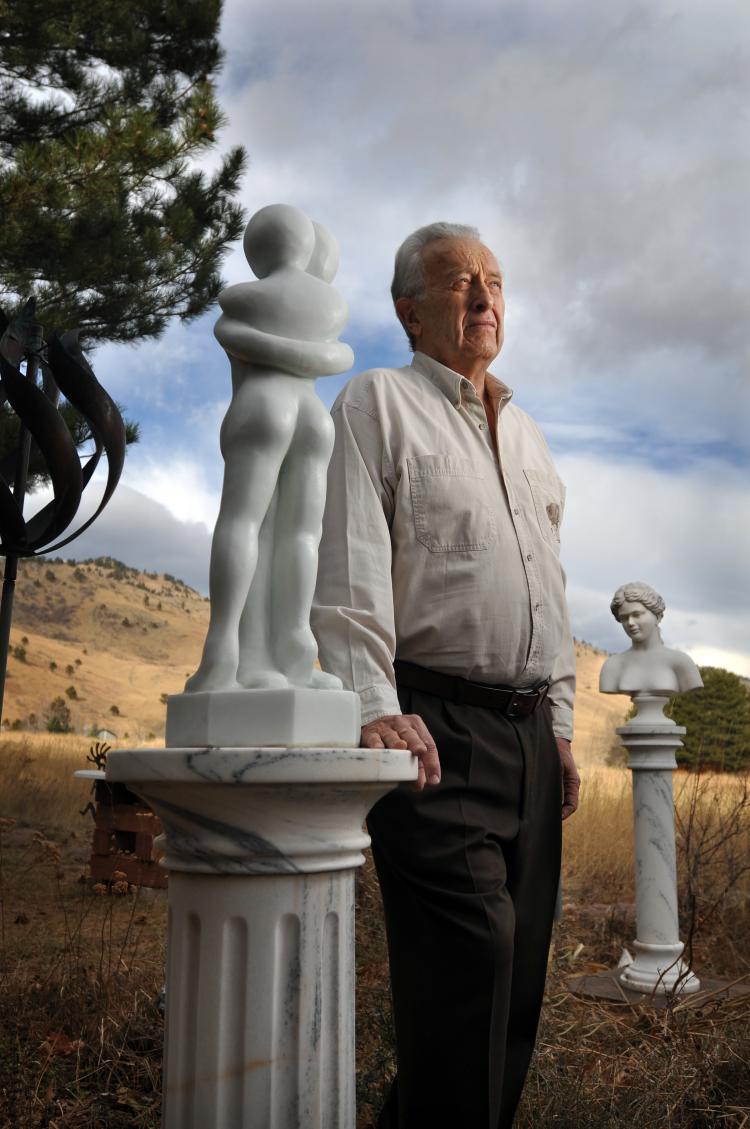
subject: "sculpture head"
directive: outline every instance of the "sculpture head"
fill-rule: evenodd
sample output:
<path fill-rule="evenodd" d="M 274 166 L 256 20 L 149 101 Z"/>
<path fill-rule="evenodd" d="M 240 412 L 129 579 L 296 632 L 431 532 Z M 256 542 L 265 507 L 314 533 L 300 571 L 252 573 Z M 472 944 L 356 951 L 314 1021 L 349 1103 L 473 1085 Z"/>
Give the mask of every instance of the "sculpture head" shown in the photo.
<path fill-rule="evenodd" d="M 503 344 L 504 305 L 502 272 L 494 255 L 481 241 L 477 229 L 463 225 L 437 223 L 418 229 L 406 239 L 397 252 L 391 291 L 397 314 L 405 329 L 412 349 L 418 349 L 456 371 L 463 373 L 478 362 L 489 364 L 499 352 Z"/>
<path fill-rule="evenodd" d="M 315 221 L 312 221 L 316 239 L 314 250 L 307 266 L 307 272 L 319 278 L 326 283 L 331 283 L 337 272 L 340 260 L 338 243 L 326 228 Z"/>
<path fill-rule="evenodd" d="M 279 204 L 266 206 L 254 214 L 246 228 L 243 241 L 243 248 L 250 267 L 259 279 L 265 278 L 274 271 L 284 267 L 292 267 L 303 271 L 307 269 L 316 246 L 316 232 L 314 224 L 301 210 L 289 205 Z"/>
<path fill-rule="evenodd" d="M 615 593 L 610 605 L 612 613 L 635 644 L 646 645 L 655 637 L 657 641 L 662 642 L 658 626 L 663 616 L 666 606 L 662 597 L 650 586 L 641 582 L 632 582 L 620 587 Z"/>

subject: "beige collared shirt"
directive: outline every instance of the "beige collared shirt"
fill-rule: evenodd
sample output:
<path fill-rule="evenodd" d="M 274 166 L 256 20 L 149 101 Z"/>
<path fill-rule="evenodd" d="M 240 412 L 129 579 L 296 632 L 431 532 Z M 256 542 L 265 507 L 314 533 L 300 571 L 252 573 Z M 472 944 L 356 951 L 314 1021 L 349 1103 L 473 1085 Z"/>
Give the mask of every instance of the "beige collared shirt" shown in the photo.
<path fill-rule="evenodd" d="M 496 459 L 483 406 L 471 382 L 424 354 L 416 353 L 411 365 L 400 369 L 373 369 L 351 380 L 334 403 L 335 445 L 328 476 L 328 490 L 312 624 L 319 644 L 321 664 L 360 695 L 363 723 L 400 712 L 393 672 L 394 657 L 471 680 L 528 689 L 552 676 L 550 695 L 556 734 L 571 738 L 575 667 L 558 552 L 565 493 L 540 430 L 528 415 L 510 402 L 512 391 L 489 375 L 488 390 L 498 409 Z"/>

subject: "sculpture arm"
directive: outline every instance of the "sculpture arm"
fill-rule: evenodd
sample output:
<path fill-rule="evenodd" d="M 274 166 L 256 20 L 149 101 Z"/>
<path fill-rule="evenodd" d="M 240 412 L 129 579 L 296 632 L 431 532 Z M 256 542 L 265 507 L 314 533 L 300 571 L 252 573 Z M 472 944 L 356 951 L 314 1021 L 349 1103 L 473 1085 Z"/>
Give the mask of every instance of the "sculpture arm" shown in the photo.
<path fill-rule="evenodd" d="M 328 488 L 319 558 L 317 587 L 310 621 L 319 646 L 319 656 L 323 669 L 340 677 L 345 687 L 359 693 L 363 726 L 378 718 L 401 713 L 396 691 L 393 664 L 396 643 L 391 575 L 391 545 L 389 527 L 393 504 L 378 423 L 370 414 L 347 404 L 334 407 L 335 443 L 328 474 Z"/>
<path fill-rule="evenodd" d="M 567 604 L 564 609 L 564 621 L 562 645 L 552 669 L 550 687 L 548 695 L 551 705 L 553 728 L 556 736 L 564 738 L 570 741 L 573 737 L 573 714 L 576 680 L 575 649 L 569 622 Z"/>
<path fill-rule="evenodd" d="M 313 378 L 345 372 L 354 364 L 354 356 L 350 346 L 338 341 L 326 342 L 298 340 L 265 333 L 223 313 L 217 321 L 214 332 L 222 347 L 231 355 L 250 364 L 276 369 L 299 377 Z"/>

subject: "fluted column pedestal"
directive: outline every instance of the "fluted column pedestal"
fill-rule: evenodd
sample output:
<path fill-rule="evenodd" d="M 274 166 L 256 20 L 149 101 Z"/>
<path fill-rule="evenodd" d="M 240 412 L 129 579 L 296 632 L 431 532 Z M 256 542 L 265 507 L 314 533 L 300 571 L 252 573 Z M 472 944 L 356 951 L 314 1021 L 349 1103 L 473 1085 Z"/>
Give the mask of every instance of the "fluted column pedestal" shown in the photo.
<path fill-rule="evenodd" d="M 678 991 L 687 993 L 698 991 L 700 983 L 681 958 L 684 946 L 679 937 L 673 790 L 673 773 L 677 766 L 675 753 L 686 730 L 663 715 L 662 709 L 670 694 L 638 693 L 633 696 L 638 712 L 635 718 L 617 730 L 629 755 L 628 767 L 632 769 L 635 841 L 635 874 L 637 937 L 633 945 L 635 956 L 621 971 L 620 980 L 624 987 L 634 991 L 662 994 Z"/>
<path fill-rule="evenodd" d="M 416 762 L 408 752 L 341 748 L 267 747 L 112 751 L 107 762 L 107 780 L 123 782 L 147 801 L 164 824 L 164 863 L 169 871 L 169 940 L 163 1129 L 354 1129 L 354 869 L 364 861 L 362 850 L 370 842 L 362 824 L 372 804 L 398 783 L 416 778 Z"/>

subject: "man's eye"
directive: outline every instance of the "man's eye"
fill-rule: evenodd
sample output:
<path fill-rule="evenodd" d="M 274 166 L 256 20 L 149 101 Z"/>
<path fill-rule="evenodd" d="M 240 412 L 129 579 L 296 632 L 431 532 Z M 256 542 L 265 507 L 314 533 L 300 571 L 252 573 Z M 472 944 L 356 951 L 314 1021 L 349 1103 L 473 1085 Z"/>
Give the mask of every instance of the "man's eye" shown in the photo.
<path fill-rule="evenodd" d="M 502 282 L 499 280 L 492 280 L 489 284 L 490 287 L 498 292 L 502 290 Z"/>

